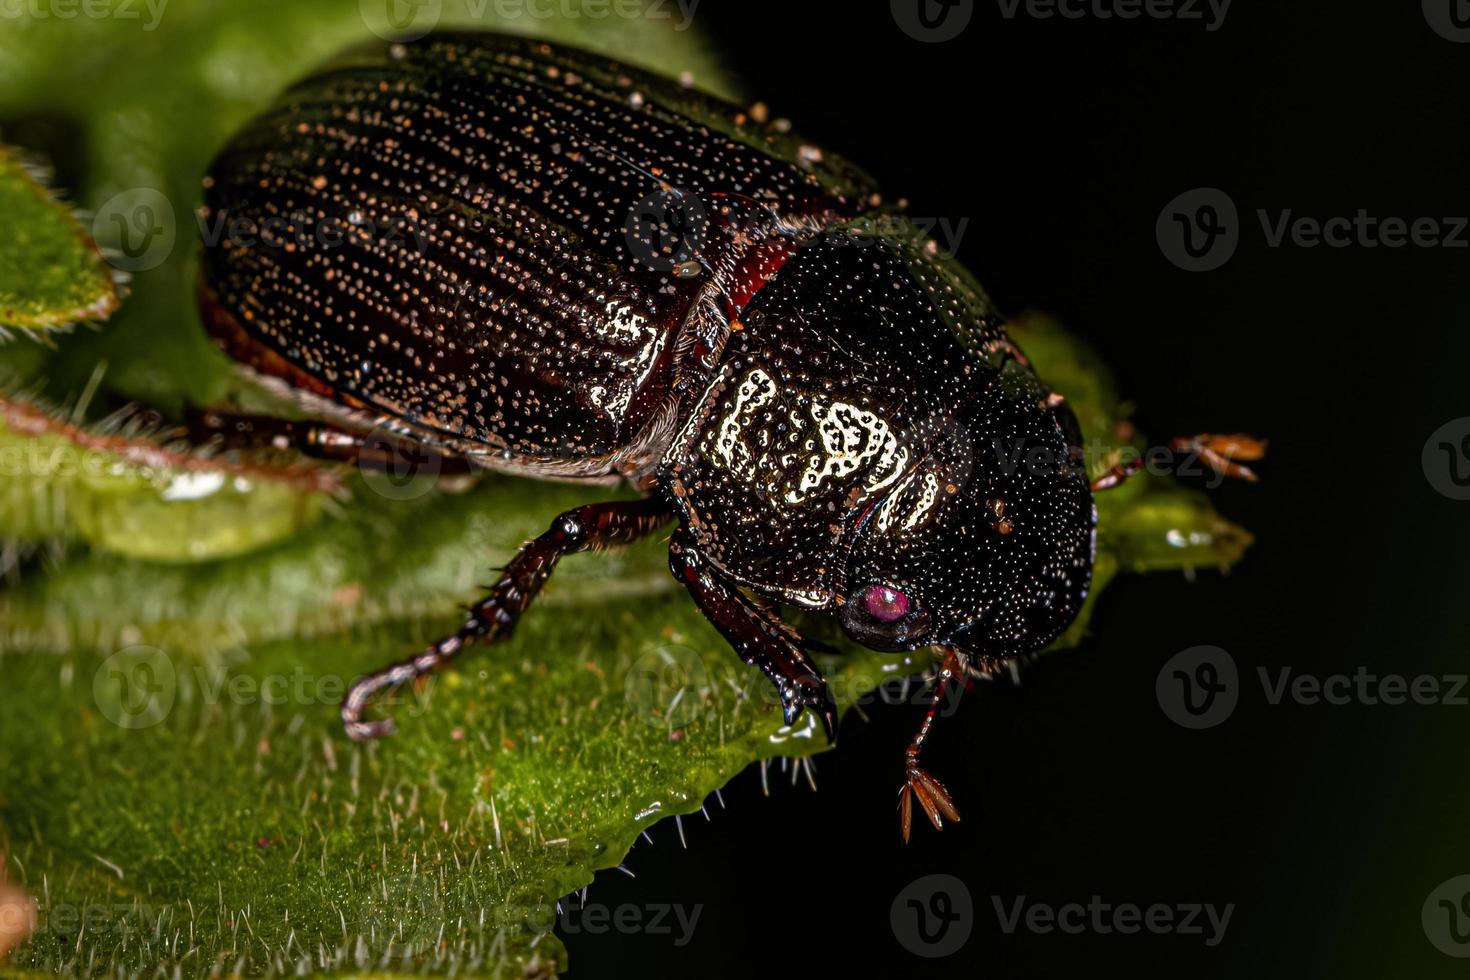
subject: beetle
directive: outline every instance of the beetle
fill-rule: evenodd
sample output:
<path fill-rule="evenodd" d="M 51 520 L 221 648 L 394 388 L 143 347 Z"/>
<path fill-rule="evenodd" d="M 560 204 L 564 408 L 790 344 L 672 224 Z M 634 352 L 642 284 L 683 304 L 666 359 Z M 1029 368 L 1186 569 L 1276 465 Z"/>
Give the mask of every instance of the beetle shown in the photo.
<path fill-rule="evenodd" d="M 1036 376 L 983 290 L 883 199 L 867 175 L 767 118 L 601 56 L 531 40 L 488 34 L 445 33 L 353 50 L 292 89 L 222 149 L 205 179 L 204 224 L 258 230 L 205 242 L 199 290 L 202 316 L 215 342 L 245 370 L 295 399 L 318 423 L 272 423 L 271 437 L 329 457 L 362 451 L 374 431 L 472 467 L 547 478 L 634 485 L 641 499 L 576 507 L 523 546 L 457 632 L 352 687 L 340 710 L 348 735 L 361 741 L 389 733 L 392 722 L 365 717 L 372 698 L 445 665 L 471 644 L 505 640 L 564 554 L 632 541 L 671 524 L 670 570 L 738 654 L 775 683 L 787 725 L 809 710 L 834 739 L 837 709 L 807 640 L 781 618 L 782 604 L 833 615 L 850 638 L 878 651 L 941 650 L 934 702 L 906 754 L 898 807 L 905 840 L 916 801 L 936 828 L 960 817 L 946 787 L 918 764 L 944 686 L 1045 646 L 1073 620 L 1089 590 L 1097 520 L 1074 412 Z"/>

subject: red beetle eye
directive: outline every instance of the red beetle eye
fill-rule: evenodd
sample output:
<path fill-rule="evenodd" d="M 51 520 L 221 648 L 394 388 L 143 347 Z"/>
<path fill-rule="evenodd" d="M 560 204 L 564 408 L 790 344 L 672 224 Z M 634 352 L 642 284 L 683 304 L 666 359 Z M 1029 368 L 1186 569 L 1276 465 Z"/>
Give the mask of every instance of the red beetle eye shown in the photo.
<path fill-rule="evenodd" d="M 873 585 L 866 590 L 864 598 L 865 607 L 869 615 L 882 622 L 894 622 L 907 616 L 910 610 L 910 599 L 902 592 L 887 585 Z"/>

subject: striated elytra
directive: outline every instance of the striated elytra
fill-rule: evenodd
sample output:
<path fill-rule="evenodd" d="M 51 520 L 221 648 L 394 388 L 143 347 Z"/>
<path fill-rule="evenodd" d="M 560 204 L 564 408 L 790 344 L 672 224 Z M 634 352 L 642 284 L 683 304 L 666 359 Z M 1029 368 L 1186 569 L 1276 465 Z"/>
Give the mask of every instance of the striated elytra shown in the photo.
<path fill-rule="evenodd" d="M 363 719 L 372 696 L 442 665 L 471 643 L 504 639 L 563 554 L 631 540 L 673 522 L 671 570 L 740 656 L 777 684 L 788 724 L 810 708 L 833 735 L 835 705 L 802 637 L 779 617 L 780 603 L 831 612 L 854 641 L 882 651 L 941 647 L 943 684 L 1045 646 L 1074 619 L 1087 593 L 1093 563 L 1095 515 L 1072 410 L 1036 377 L 981 289 L 880 198 L 865 174 L 765 119 L 622 64 L 566 48 L 496 35 L 449 34 L 353 51 L 291 90 L 226 146 L 206 178 L 205 226 L 227 230 L 205 246 L 200 301 L 211 335 L 242 367 L 295 398 L 321 425 L 284 427 L 300 447 L 326 455 L 350 455 L 375 431 L 467 465 L 548 478 L 632 483 L 642 500 L 588 505 L 562 515 L 521 550 L 457 633 L 354 687 L 342 708 L 349 735 L 371 739 L 390 723 Z M 907 752 L 900 811 L 906 836 L 915 799 L 934 823 L 959 817 L 945 788 L 917 764 L 933 711 Z"/>

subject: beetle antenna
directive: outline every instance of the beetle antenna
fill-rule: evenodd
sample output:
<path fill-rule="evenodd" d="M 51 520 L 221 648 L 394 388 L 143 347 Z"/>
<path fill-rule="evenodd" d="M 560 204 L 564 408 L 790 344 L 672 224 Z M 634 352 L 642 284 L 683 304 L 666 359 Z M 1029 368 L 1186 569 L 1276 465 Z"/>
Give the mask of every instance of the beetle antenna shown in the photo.
<path fill-rule="evenodd" d="M 906 752 L 905 769 L 905 783 L 899 793 L 900 827 L 905 844 L 909 839 L 912 821 L 912 805 L 916 799 L 936 830 L 943 830 L 942 816 L 953 822 L 959 822 L 960 816 L 949 793 L 942 783 L 918 765 L 919 757 L 938 712 L 950 682 L 964 672 L 962 656 L 956 647 L 944 646 L 944 657 L 924 720 Z"/>

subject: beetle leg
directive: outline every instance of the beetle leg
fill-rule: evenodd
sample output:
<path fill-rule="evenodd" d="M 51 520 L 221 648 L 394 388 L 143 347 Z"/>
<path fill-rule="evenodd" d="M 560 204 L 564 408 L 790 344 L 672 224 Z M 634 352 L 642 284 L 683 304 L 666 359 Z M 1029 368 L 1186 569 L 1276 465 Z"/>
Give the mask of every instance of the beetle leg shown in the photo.
<path fill-rule="evenodd" d="M 213 440 L 225 450 L 273 449 L 294 450 L 318 459 L 354 463 L 365 469 L 388 471 L 418 470 L 433 462 L 435 473 L 457 474 L 470 471 L 471 467 L 465 460 L 438 452 L 411 439 L 384 434 L 364 435 L 318 421 L 295 421 L 264 416 L 236 415 L 207 410 L 189 413 L 186 421 L 191 439 L 199 444 Z"/>
<path fill-rule="evenodd" d="M 359 742 L 392 733 L 392 720 L 364 721 L 362 717 L 370 700 L 383 690 L 395 688 L 439 668 L 476 641 L 489 644 L 508 638 L 519 618 L 552 573 L 559 559 L 566 554 L 635 541 L 667 522 L 672 515 L 666 503 L 656 498 L 593 504 L 571 509 L 556 518 L 547 532 L 523 545 L 486 597 L 470 609 L 466 622 L 457 632 L 430 645 L 418 655 L 356 682 L 346 695 L 340 711 L 348 736 Z"/>
<path fill-rule="evenodd" d="M 947 790 L 942 783 L 918 765 L 920 754 L 944 697 L 948 684 L 965 673 L 959 652 L 954 647 L 942 647 L 945 655 L 931 697 L 931 702 L 922 725 L 907 749 L 905 757 L 905 782 L 899 793 L 900 828 L 905 843 L 910 839 L 913 803 L 916 799 L 936 830 L 942 830 L 942 817 L 954 822 L 960 822 L 960 816 Z"/>
<path fill-rule="evenodd" d="M 781 700 L 784 723 L 793 724 L 805 707 L 815 712 L 830 741 L 836 737 L 836 708 L 825 679 L 806 651 L 803 640 L 795 630 L 780 619 L 776 612 L 755 602 L 719 572 L 697 551 L 687 531 L 681 527 L 673 534 L 670 545 L 670 567 L 676 579 L 683 583 L 704 615 L 724 635 L 744 662 L 759 667 L 775 685 Z"/>

